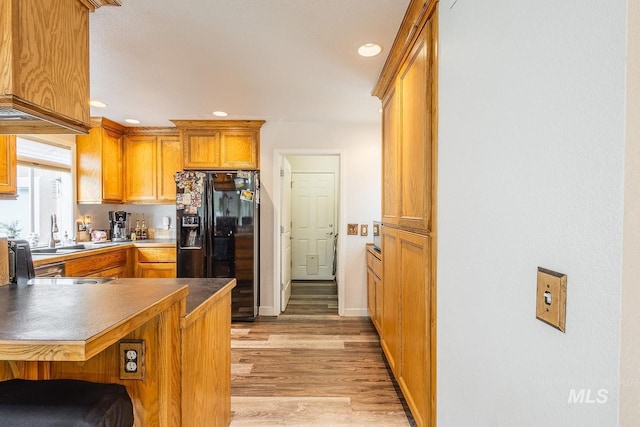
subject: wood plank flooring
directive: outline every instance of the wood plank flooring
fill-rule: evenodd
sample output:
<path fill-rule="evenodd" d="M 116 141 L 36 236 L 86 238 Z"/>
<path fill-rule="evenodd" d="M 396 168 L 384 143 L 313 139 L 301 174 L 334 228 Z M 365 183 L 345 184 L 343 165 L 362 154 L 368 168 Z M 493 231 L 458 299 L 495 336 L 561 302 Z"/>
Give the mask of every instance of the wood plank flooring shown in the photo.
<path fill-rule="evenodd" d="M 296 315 L 300 314 L 304 315 L 319 314 L 338 314 L 338 305 L 337 286 L 335 281 L 320 281 L 316 282 L 306 281 L 292 282 L 292 292 L 290 300 L 283 315 Z"/>
<path fill-rule="evenodd" d="M 415 425 L 406 413 L 406 407 L 386 365 L 377 334 L 369 318 L 338 317 L 334 302 L 329 304 L 327 283 L 321 284 L 315 289 L 312 284 L 305 283 L 293 287 L 292 303 L 284 314 L 278 317 L 260 317 L 253 323 L 232 323 L 232 427 L 253 426 L 408 426 Z"/>

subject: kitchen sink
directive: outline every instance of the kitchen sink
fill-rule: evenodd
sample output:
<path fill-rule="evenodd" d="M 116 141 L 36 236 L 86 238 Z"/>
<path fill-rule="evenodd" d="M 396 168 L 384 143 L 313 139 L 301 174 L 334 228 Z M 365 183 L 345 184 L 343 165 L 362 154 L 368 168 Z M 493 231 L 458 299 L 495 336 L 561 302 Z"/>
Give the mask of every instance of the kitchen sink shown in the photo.
<path fill-rule="evenodd" d="M 40 248 L 38 249 L 32 249 L 31 251 L 32 255 L 41 255 L 60 254 L 64 254 L 82 251 L 84 248 L 71 249 L 67 248 Z"/>
<path fill-rule="evenodd" d="M 31 248 L 31 255 L 47 255 L 56 254 L 60 255 L 78 252 L 80 251 L 92 249 L 102 248 L 114 245 L 117 243 L 109 242 L 91 243 L 60 246 L 53 248 L 44 247 L 36 248 Z"/>
<path fill-rule="evenodd" d="M 90 246 L 82 244 L 76 244 L 78 245 L 63 246 L 52 248 L 37 248 L 31 249 L 31 254 L 64 254 L 76 252 L 84 250 L 91 248 Z"/>
<path fill-rule="evenodd" d="M 53 285 L 60 284 L 58 285 L 75 284 L 99 284 L 106 283 L 115 279 L 114 278 L 108 277 L 41 277 L 37 277 L 29 280 L 26 284 L 33 285 Z"/>

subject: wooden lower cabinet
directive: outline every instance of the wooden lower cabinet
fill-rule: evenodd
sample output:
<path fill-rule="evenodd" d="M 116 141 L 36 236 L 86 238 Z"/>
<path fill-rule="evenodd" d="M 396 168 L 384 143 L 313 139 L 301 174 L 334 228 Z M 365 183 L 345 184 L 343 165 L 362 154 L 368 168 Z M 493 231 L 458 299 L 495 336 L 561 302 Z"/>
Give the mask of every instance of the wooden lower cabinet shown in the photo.
<path fill-rule="evenodd" d="M 177 273 L 176 262 L 176 247 L 137 247 L 135 250 L 135 277 L 140 278 L 175 278 Z"/>
<path fill-rule="evenodd" d="M 382 226 L 383 266 L 382 285 L 382 322 L 381 345 L 396 379 L 418 426 L 431 425 L 434 419 L 433 413 L 435 409 L 434 382 L 432 367 L 435 367 L 435 349 L 432 344 L 435 340 L 435 320 L 432 309 L 435 305 L 435 295 L 430 284 L 431 271 L 430 240 L 428 236 Z"/>
<path fill-rule="evenodd" d="M 430 355 L 430 323 L 429 272 L 429 254 L 428 237 L 421 235 L 403 232 L 399 232 L 400 271 L 401 291 L 401 352 L 400 373 L 398 382 L 417 424 L 421 426 L 428 425 L 429 414 L 428 405 L 430 398 L 430 368 L 431 364 Z"/>
<path fill-rule="evenodd" d="M 197 309 L 189 313 L 182 319 L 181 326 L 182 354 L 182 426 L 203 426 L 229 426 L 231 418 L 231 288 L 219 297 L 208 301 Z M 199 291 L 194 289 L 194 293 Z"/>
<path fill-rule="evenodd" d="M 367 303 L 368 309 L 371 319 L 379 334 L 382 332 L 382 325 L 381 321 L 383 304 L 382 273 L 382 265 L 381 254 L 374 249 L 372 243 L 367 246 L 367 252 L 366 256 L 367 260 Z"/>
<path fill-rule="evenodd" d="M 381 341 L 381 345 L 391 368 L 394 373 L 399 374 L 401 326 L 400 322 L 401 300 L 401 284 L 399 278 L 399 247 L 398 230 L 386 227 L 382 227 L 382 247 L 384 255 L 382 259 L 383 271 L 383 304 L 381 318 L 382 328 Z"/>
<path fill-rule="evenodd" d="M 128 253 L 130 249 L 121 249 L 67 261 L 65 263 L 65 276 L 72 277 L 112 277 L 116 278 L 131 277 L 130 272 Z"/>

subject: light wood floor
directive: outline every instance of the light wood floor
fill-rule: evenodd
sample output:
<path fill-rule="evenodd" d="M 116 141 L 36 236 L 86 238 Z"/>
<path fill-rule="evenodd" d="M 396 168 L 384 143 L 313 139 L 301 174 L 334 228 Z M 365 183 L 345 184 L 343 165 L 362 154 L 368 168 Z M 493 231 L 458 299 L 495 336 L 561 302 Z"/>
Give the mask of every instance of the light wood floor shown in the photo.
<path fill-rule="evenodd" d="M 260 317 L 253 323 L 232 323 L 232 427 L 257 426 L 410 426 L 415 424 L 406 415 L 404 403 L 386 365 L 375 329 L 368 318 L 352 318 L 338 317 L 335 302 L 318 302 L 328 297 L 326 282 L 315 288 L 307 282 L 294 289 L 292 303 L 282 316 L 277 317 Z"/>

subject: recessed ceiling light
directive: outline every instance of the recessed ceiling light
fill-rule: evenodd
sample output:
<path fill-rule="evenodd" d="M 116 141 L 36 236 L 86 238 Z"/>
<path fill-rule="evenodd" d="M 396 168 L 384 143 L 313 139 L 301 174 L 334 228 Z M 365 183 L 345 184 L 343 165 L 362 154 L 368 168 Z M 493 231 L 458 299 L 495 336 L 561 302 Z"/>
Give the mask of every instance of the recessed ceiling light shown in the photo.
<path fill-rule="evenodd" d="M 130 124 L 139 124 L 140 122 L 139 120 L 135 119 L 125 119 L 125 123 L 126 122 Z"/>
<path fill-rule="evenodd" d="M 214 111 L 213 114 L 214 115 L 218 117 L 227 117 L 228 115 L 229 114 L 223 111 Z"/>
<path fill-rule="evenodd" d="M 381 53 L 382 49 L 383 48 L 379 45 L 374 43 L 366 43 L 358 48 L 358 52 L 361 56 L 366 57 L 372 57 L 377 55 Z"/>
<path fill-rule="evenodd" d="M 90 106 L 91 106 L 99 108 L 103 108 L 108 107 L 106 106 L 108 105 L 103 102 L 96 100 L 92 100 L 89 102 Z"/>

